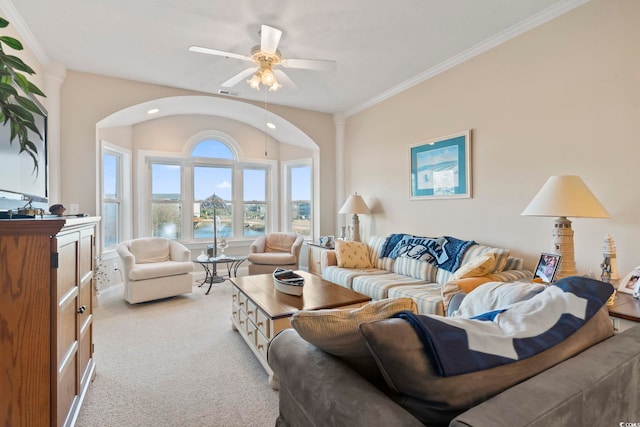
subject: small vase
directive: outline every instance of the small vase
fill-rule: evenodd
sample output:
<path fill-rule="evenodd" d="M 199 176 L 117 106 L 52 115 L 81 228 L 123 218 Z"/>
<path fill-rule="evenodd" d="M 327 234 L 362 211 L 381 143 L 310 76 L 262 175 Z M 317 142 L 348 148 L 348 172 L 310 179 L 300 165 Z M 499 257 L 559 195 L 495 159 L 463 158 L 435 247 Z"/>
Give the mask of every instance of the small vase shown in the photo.
<path fill-rule="evenodd" d="M 204 250 L 203 249 L 199 255 L 198 255 L 196 259 L 199 261 L 203 262 L 208 260 L 208 256 L 206 255 Z"/>

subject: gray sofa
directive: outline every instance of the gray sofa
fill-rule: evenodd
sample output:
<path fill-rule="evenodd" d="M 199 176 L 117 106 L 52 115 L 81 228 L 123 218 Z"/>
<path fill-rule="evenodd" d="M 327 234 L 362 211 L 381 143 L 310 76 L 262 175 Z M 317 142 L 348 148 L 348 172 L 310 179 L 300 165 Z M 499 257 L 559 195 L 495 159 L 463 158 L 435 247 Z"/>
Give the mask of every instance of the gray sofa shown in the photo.
<path fill-rule="evenodd" d="M 269 348 L 269 364 L 280 379 L 279 416 L 275 426 L 349 426 L 407 426 L 437 425 L 490 427 L 509 426 L 614 426 L 640 421 L 640 325 L 606 339 L 551 367 L 523 380 L 496 394 L 491 394 L 475 406 L 459 411 L 432 423 L 423 423 L 403 407 L 404 403 L 378 382 L 365 379 L 342 360 L 323 351 L 301 338 L 295 330 L 289 328 L 276 336 Z M 470 381 L 468 388 L 478 388 L 478 381 Z"/>

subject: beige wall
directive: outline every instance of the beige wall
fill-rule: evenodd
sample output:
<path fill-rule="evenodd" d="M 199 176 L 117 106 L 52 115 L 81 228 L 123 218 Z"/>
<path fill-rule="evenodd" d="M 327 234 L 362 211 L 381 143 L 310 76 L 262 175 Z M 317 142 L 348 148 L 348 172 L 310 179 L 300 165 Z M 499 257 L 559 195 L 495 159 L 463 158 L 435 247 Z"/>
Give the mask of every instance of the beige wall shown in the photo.
<path fill-rule="evenodd" d="M 609 232 L 617 242 L 619 268 L 621 276 L 640 263 L 640 251 L 636 246 L 640 238 L 640 190 L 638 185 L 640 150 L 637 127 L 640 122 L 640 25 L 640 2 L 635 0 L 593 0 L 577 9 L 375 106 L 348 118 L 346 138 L 346 192 L 360 192 L 375 214 L 361 216 L 364 235 L 403 232 L 425 235 L 448 235 L 509 248 L 517 255 L 524 256 L 528 269 L 533 269 L 541 251 L 550 251 L 553 218 L 525 217 L 519 215 L 550 175 L 579 174 L 611 214 L 612 219 L 573 219 L 577 268 L 582 275 L 591 269 L 599 276 L 604 236 Z M 463 130 L 472 129 L 472 159 L 473 199 L 409 201 L 409 144 Z"/>

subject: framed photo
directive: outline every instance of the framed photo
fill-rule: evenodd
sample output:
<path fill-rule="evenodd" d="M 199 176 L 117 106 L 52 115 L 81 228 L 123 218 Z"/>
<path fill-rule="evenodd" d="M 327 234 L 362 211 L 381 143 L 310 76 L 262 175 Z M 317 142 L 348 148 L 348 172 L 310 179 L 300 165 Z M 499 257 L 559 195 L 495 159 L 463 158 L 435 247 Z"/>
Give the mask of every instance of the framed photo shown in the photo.
<path fill-rule="evenodd" d="M 635 268 L 620 281 L 617 291 L 625 293 L 638 295 L 640 292 L 640 266 Z"/>
<path fill-rule="evenodd" d="M 554 281 L 556 273 L 560 264 L 561 256 L 556 254 L 542 253 L 540 257 L 537 265 L 534 272 L 534 279 L 538 278 L 547 283 L 551 283 Z"/>
<path fill-rule="evenodd" d="M 410 200 L 429 199 L 471 198 L 471 161 L 470 142 L 471 130 L 461 132 L 417 143 L 409 146 L 410 166 Z"/>

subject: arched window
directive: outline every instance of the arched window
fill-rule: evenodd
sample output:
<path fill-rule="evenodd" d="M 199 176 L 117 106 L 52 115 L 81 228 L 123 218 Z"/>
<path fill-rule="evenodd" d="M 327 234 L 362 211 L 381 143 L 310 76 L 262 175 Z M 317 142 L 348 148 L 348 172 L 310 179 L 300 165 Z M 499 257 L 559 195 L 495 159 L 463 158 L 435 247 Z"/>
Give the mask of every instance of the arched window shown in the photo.
<path fill-rule="evenodd" d="M 206 139 L 196 145 L 191 152 L 192 157 L 214 158 L 221 159 L 236 160 L 236 156 L 235 154 L 228 145 L 221 141 L 213 139 Z"/>

